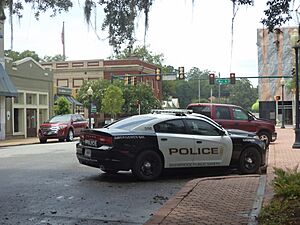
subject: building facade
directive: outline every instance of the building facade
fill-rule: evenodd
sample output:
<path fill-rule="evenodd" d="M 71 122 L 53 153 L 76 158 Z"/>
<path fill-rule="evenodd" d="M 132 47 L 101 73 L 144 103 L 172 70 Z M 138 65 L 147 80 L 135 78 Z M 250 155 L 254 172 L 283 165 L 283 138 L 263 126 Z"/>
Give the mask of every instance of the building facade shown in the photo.
<path fill-rule="evenodd" d="M 49 116 L 52 112 L 53 100 L 53 75 L 51 71 L 42 67 L 38 62 L 29 57 L 18 61 L 14 61 L 7 57 L 5 61 L 6 66 L 6 70 L 17 90 L 17 97 L 11 98 L 6 98 L 6 119 L 5 123 L 6 135 L 6 139 L 36 137 L 38 131 L 39 125 L 49 118 Z"/>
<path fill-rule="evenodd" d="M 293 47 L 292 38 L 298 31 L 296 27 L 287 27 L 285 28 L 275 29 L 274 33 L 269 33 L 267 29 L 258 29 L 257 32 L 258 60 L 258 73 L 260 78 L 258 83 L 259 95 L 259 107 L 260 117 L 272 120 L 279 125 L 282 121 L 283 109 L 284 111 L 284 124 L 294 124 L 294 101 L 292 85 L 293 68 L 295 67 L 295 55 Z"/>
<path fill-rule="evenodd" d="M 155 72 L 156 66 L 152 64 L 146 63 L 136 58 L 129 58 L 131 59 L 117 60 L 104 60 L 100 59 L 92 60 L 84 60 L 68 61 L 56 62 L 42 63 L 42 67 L 49 68 L 53 71 L 54 81 L 54 86 L 59 87 L 71 88 L 74 97 L 76 97 L 77 90 L 80 88 L 84 81 L 101 79 L 105 79 L 113 81 L 115 79 L 125 78 L 126 76 L 130 78 L 129 82 L 141 82 L 149 84 L 152 88 L 153 92 L 157 99 L 161 100 L 162 95 L 162 91 L 161 82 L 157 81 L 154 76 Z"/>

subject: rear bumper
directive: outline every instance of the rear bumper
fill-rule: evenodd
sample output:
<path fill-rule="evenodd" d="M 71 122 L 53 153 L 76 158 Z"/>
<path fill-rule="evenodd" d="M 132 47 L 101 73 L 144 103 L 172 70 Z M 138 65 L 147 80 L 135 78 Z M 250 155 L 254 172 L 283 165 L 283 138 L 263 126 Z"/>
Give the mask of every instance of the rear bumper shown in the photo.
<path fill-rule="evenodd" d="M 81 164 L 93 167 L 98 168 L 110 169 L 123 170 L 127 171 L 131 169 L 132 162 L 133 160 L 127 154 L 121 153 L 117 151 L 111 150 L 101 150 L 93 148 L 88 148 L 84 146 L 83 147 L 80 143 L 76 143 L 76 155 L 78 160 Z M 89 150 L 91 154 L 87 157 L 84 151 Z"/>

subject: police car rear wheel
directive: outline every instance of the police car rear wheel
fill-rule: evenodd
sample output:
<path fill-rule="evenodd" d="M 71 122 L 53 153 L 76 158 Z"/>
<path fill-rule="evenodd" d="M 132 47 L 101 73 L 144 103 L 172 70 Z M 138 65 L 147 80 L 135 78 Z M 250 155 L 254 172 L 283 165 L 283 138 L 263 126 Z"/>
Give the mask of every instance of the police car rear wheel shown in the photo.
<path fill-rule="evenodd" d="M 261 157 L 257 149 L 256 148 L 248 147 L 250 148 L 246 148 L 242 153 L 240 157 L 240 171 L 245 174 L 249 174 L 258 172 L 260 167 L 261 161 Z"/>
<path fill-rule="evenodd" d="M 163 166 L 162 164 L 162 160 L 158 153 L 154 151 L 145 151 L 138 155 L 132 169 L 133 174 L 139 179 L 142 180 L 153 180 L 159 177 L 162 171 Z"/>

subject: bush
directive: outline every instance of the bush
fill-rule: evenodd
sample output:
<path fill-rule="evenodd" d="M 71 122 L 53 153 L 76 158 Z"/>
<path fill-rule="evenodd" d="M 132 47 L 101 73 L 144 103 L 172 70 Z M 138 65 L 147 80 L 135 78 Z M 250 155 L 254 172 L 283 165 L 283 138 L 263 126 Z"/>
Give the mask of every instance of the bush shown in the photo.
<path fill-rule="evenodd" d="M 271 185 L 273 186 L 275 194 L 269 205 L 263 208 L 259 216 L 258 220 L 258 224 L 271 225 L 286 225 L 290 224 L 292 225 L 299 224 L 300 218 L 300 172 L 298 172 L 298 166 L 293 169 L 284 170 L 279 168 L 274 168 L 275 177 Z"/>

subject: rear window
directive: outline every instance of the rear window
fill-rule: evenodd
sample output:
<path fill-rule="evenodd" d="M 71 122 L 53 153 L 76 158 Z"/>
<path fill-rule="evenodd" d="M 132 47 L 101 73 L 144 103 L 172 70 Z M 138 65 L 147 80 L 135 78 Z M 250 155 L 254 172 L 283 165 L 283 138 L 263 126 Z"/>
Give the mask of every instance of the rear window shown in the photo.
<path fill-rule="evenodd" d="M 134 128 L 142 124 L 152 120 L 156 118 L 154 117 L 148 117 L 146 116 L 142 117 L 138 117 L 132 116 L 134 117 L 129 117 L 116 122 L 111 124 L 111 125 L 106 126 L 106 128 L 123 129 L 129 130 Z"/>
<path fill-rule="evenodd" d="M 188 106 L 188 110 L 189 109 L 193 110 L 194 113 L 199 113 L 209 117 L 211 117 L 211 107 L 209 106 L 205 106 L 201 105 L 197 106 L 196 105 L 194 106 Z"/>

